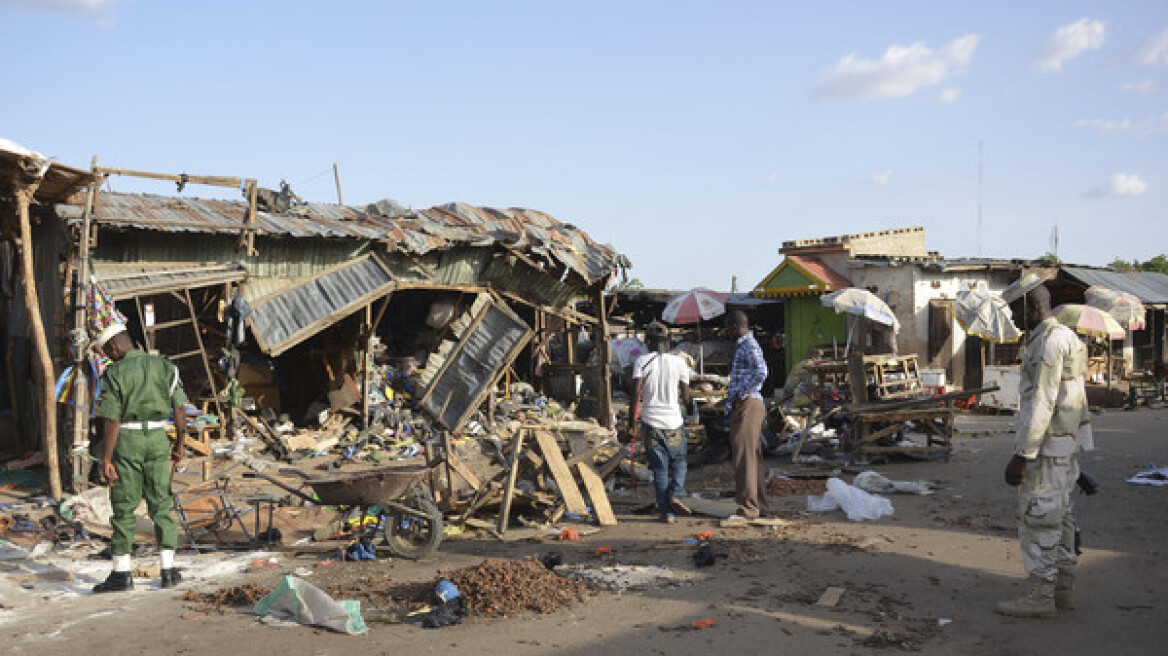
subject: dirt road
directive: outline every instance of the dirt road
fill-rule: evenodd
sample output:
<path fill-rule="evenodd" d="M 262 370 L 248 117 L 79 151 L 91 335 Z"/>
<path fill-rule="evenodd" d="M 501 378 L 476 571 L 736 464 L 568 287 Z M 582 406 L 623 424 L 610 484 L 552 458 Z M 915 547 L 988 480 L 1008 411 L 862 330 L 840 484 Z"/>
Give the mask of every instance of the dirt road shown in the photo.
<path fill-rule="evenodd" d="M 481 563 L 485 558 L 516 558 L 558 551 L 567 565 L 596 569 L 611 564 L 660 566 L 699 580 L 616 592 L 596 592 L 572 607 L 547 614 L 528 613 L 505 619 L 470 617 L 460 625 L 428 630 L 412 624 L 371 623 L 367 636 L 347 636 L 313 628 L 265 626 L 245 611 L 203 612 L 170 592 L 142 589 L 122 595 L 83 595 L 0 611 L 4 653 L 44 656 L 71 654 L 297 655 L 429 653 L 522 654 L 653 654 L 768 653 L 846 655 L 900 652 L 981 656 L 1068 654 L 1144 655 L 1165 653 L 1168 642 L 1168 566 L 1162 561 L 1168 540 L 1168 489 L 1125 484 L 1124 480 L 1150 462 L 1168 462 L 1168 409 L 1108 412 L 1095 418 L 1098 450 L 1085 456 L 1082 463 L 1104 486 L 1096 497 L 1076 496 L 1085 545 L 1079 575 L 1078 608 L 1051 620 L 1015 620 L 994 614 L 994 602 L 1018 594 L 1024 578 L 1013 527 L 1011 490 L 1000 481 L 1011 448 L 1010 417 L 964 417 L 952 462 L 900 462 L 871 468 L 893 480 L 933 480 L 942 487 L 932 496 L 890 495 L 896 514 L 875 522 L 851 523 L 839 512 L 805 514 L 805 496 L 771 497 L 772 507 L 790 521 L 778 527 L 721 528 L 712 518 L 683 518 L 674 526 L 623 513 L 620 525 L 585 537 L 579 542 L 501 542 L 489 537 L 445 542 L 437 558 L 425 562 L 389 561 L 346 563 L 318 568 L 306 579 L 324 588 L 337 581 L 383 576 L 395 582 L 432 581 L 437 572 Z M 283 573 L 313 566 L 315 560 L 289 560 L 261 573 L 224 575 L 185 583 L 183 590 L 208 590 L 241 583 L 275 584 Z M 695 568 L 687 537 L 712 530 L 714 551 L 727 554 L 711 567 Z M 717 492 L 730 480 L 723 465 L 692 470 L 691 491 Z M 844 589 L 836 606 L 815 603 L 830 586 Z M 614 498 L 626 510 L 650 499 L 643 485 L 638 498 Z M 694 621 L 712 619 L 710 628 L 696 629 Z M 610 547 L 613 553 L 597 555 L 598 547 Z M 772 467 L 790 467 L 775 459 Z"/>

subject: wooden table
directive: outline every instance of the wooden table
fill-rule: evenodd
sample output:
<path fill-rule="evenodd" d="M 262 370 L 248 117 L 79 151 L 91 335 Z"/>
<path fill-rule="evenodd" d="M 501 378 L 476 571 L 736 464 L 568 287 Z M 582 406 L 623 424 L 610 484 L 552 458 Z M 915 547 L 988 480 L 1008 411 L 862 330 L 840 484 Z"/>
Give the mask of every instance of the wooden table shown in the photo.
<path fill-rule="evenodd" d="M 859 451 L 861 456 L 873 453 L 942 453 L 948 463 L 951 454 L 954 410 L 949 407 L 894 409 L 885 410 L 869 407 L 853 407 L 844 411 L 851 418 L 852 432 L 850 448 Z M 926 442 L 924 446 L 880 446 L 875 443 L 902 430 L 908 432 L 910 423 L 915 427 L 914 431 L 925 435 Z"/>

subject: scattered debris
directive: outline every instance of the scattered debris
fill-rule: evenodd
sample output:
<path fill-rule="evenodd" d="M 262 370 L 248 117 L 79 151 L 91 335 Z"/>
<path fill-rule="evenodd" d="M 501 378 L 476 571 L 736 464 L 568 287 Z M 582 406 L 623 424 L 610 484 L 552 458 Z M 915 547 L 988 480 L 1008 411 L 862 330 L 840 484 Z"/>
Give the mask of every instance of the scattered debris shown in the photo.
<path fill-rule="evenodd" d="M 242 607 L 253 607 L 257 601 L 271 593 L 271 588 L 252 584 L 245 584 L 240 586 L 219 589 L 211 593 L 189 592 L 182 596 L 182 600 L 195 605 L 203 612 L 211 612 L 224 613 L 231 609 Z"/>

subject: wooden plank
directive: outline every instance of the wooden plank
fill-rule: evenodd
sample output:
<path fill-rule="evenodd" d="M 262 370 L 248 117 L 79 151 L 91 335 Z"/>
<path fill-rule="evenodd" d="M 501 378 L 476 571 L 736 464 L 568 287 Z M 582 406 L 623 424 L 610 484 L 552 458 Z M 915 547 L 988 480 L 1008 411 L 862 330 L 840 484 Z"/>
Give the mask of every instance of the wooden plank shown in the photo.
<path fill-rule="evenodd" d="M 558 443 L 552 434 L 542 429 L 534 429 L 533 433 L 548 467 L 556 481 L 568 512 L 575 514 L 586 514 L 588 509 L 571 472 L 566 465 Z"/>
<path fill-rule="evenodd" d="M 579 463 L 576 468 L 587 491 L 598 520 L 599 524 L 603 526 L 612 526 L 618 523 L 609 502 L 603 481 L 588 463 Z"/>
<path fill-rule="evenodd" d="M 832 607 L 836 607 L 845 591 L 845 588 L 832 586 L 827 588 L 816 603 L 817 606 Z"/>
<path fill-rule="evenodd" d="M 448 453 L 448 463 L 452 469 L 468 483 L 475 490 L 479 489 L 482 485 L 480 479 L 460 460 L 452 453 Z"/>
<path fill-rule="evenodd" d="M 509 514 L 515 491 L 515 484 L 521 464 L 522 447 L 524 439 L 524 431 L 520 431 L 515 437 L 510 464 L 504 489 L 504 494 L 498 517 L 496 530 L 500 534 L 505 533 L 509 522 Z"/>

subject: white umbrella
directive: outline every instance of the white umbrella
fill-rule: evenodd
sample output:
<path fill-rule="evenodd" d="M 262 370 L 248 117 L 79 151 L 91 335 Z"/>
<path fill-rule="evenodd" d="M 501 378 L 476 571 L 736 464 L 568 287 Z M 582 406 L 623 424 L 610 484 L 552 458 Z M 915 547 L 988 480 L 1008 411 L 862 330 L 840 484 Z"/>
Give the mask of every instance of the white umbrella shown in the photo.
<path fill-rule="evenodd" d="M 962 290 L 957 292 L 954 307 L 955 317 L 967 333 L 999 343 L 1016 341 L 1021 337 L 1021 332 L 1012 320 L 1012 312 L 1004 299 L 982 290 Z"/>
<path fill-rule="evenodd" d="M 825 295 L 821 297 L 822 306 L 833 308 L 838 313 L 844 313 L 867 319 L 891 327 L 895 335 L 899 330 L 899 322 L 890 307 L 883 301 L 872 293 L 864 289 L 856 288 L 846 288 Z M 849 330 L 847 343 L 845 349 L 845 356 L 850 346 L 852 330 Z"/>

